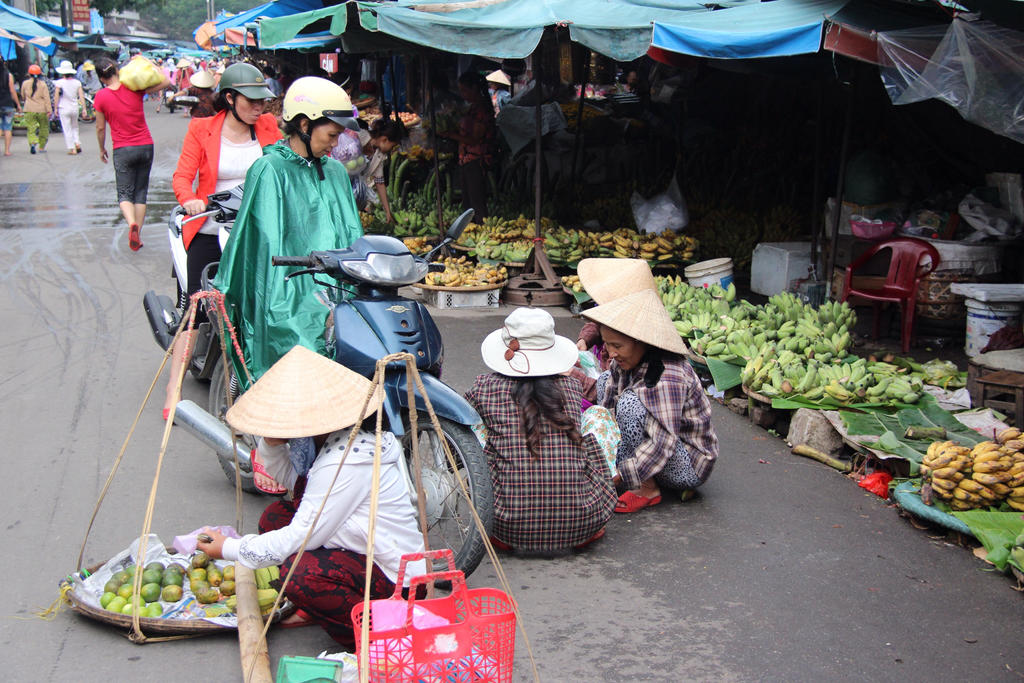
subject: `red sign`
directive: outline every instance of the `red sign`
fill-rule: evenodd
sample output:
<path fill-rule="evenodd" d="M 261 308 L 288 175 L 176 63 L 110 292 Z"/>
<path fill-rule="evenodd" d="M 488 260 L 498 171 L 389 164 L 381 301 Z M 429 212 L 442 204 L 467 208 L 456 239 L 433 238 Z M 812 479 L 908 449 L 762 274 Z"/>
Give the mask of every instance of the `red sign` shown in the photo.
<path fill-rule="evenodd" d="M 90 23 L 90 11 L 89 0 L 72 0 L 72 18 L 73 22 L 83 23 L 88 27 Z"/>
<path fill-rule="evenodd" d="M 332 74 L 338 72 L 338 54 L 333 52 L 329 53 L 321 53 L 319 54 L 321 68 L 326 72 Z"/>

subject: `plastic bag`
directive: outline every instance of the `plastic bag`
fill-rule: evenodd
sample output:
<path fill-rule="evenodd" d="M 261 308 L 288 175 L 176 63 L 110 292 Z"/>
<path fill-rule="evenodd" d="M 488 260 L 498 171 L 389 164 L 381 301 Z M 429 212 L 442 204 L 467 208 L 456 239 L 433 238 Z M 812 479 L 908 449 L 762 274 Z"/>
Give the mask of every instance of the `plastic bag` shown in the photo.
<path fill-rule="evenodd" d="M 1020 231 L 1016 220 L 1010 212 L 996 207 L 972 194 L 968 194 L 961 202 L 958 207 L 958 212 L 963 220 L 969 224 L 976 231 L 962 240 L 966 242 L 977 242 L 993 237 L 1004 240 L 1015 237 Z"/>
<path fill-rule="evenodd" d="M 862 478 L 858 485 L 863 488 L 883 498 L 888 498 L 889 494 L 889 484 L 893 478 L 889 473 L 880 471 L 868 475 Z"/>
<path fill-rule="evenodd" d="M 667 229 L 678 231 L 687 226 L 689 218 L 687 206 L 685 200 L 682 196 L 676 177 L 674 175 L 666 191 L 647 199 L 635 191 L 630 201 L 637 227 L 641 232 L 650 233 L 659 233 Z"/>
<path fill-rule="evenodd" d="M 124 86 L 134 91 L 142 91 L 157 85 L 163 81 L 164 77 L 161 69 L 144 57 L 137 56 L 119 70 L 119 79 Z"/>
<path fill-rule="evenodd" d="M 579 351 L 579 365 L 589 379 L 597 379 L 601 373 L 597 357 L 590 351 Z"/>
<path fill-rule="evenodd" d="M 943 386 L 950 378 L 954 378 L 958 373 L 958 369 L 955 363 L 949 361 L 945 361 L 935 358 L 921 365 L 924 377 L 928 384 Z"/>

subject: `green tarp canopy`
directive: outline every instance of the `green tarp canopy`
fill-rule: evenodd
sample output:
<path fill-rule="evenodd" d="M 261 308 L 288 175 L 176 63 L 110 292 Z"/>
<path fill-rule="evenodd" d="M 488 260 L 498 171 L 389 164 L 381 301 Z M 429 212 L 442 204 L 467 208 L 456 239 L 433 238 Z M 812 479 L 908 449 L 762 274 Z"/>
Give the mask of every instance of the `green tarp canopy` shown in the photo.
<path fill-rule="evenodd" d="M 568 28 L 571 39 L 599 53 L 620 61 L 630 61 L 646 54 L 651 44 L 654 22 L 672 22 L 687 14 L 711 14 L 706 5 L 696 0 L 467 0 L 460 2 L 432 0 L 399 0 L 395 2 L 351 2 L 333 7 L 278 18 L 261 20 L 261 47 L 268 48 L 291 39 L 310 24 L 330 18 L 330 32 L 340 36 L 348 27 L 349 4 L 357 8 L 359 28 L 388 35 L 406 42 L 459 54 L 471 54 L 497 58 L 523 58 L 533 53 L 546 27 L 563 26 Z M 754 0 L 724 0 L 715 6 L 728 7 L 762 4 Z"/>

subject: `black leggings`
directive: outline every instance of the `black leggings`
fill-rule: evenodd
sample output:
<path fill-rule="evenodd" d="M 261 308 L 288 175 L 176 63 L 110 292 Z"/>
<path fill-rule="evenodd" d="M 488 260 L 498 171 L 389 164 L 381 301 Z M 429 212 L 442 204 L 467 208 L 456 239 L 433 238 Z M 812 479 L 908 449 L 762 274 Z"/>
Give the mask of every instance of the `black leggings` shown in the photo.
<path fill-rule="evenodd" d="M 182 292 L 179 282 L 179 305 L 183 311 L 187 308 L 189 297 L 201 289 L 202 284 L 201 279 L 202 273 L 208 264 L 219 261 L 221 254 L 218 235 L 197 233 L 189 244 L 187 251 L 187 265 L 188 292 Z M 206 321 L 207 317 L 204 311 L 201 307 L 197 312 L 196 324 Z"/>
<path fill-rule="evenodd" d="M 153 160 L 153 144 L 145 145 L 119 147 L 114 149 L 112 158 L 115 174 L 118 202 L 130 202 L 134 204 L 145 204 L 147 200 L 149 179 Z"/>
<path fill-rule="evenodd" d="M 487 200 L 487 192 L 488 180 L 487 169 L 481 160 L 474 160 L 461 165 L 460 167 L 462 198 L 462 211 L 471 208 L 475 211 L 474 220 L 478 222 L 488 215 Z"/>

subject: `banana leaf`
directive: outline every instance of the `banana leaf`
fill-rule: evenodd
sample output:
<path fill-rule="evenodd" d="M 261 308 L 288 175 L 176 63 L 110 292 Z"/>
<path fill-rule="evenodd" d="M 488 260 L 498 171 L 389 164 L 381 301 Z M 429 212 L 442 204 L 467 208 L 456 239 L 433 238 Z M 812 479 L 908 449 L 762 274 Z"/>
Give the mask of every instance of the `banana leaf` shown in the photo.
<path fill-rule="evenodd" d="M 1005 571 L 1007 563 L 1010 559 L 1010 552 L 1015 540 L 1024 530 L 1024 515 L 1020 512 L 1003 512 L 976 510 L 953 512 L 953 515 L 965 523 L 970 529 L 972 533 L 983 545 L 988 552 L 987 560 L 991 562 L 1001 571 Z"/>
<path fill-rule="evenodd" d="M 722 361 L 715 358 L 706 358 L 707 364 L 715 384 L 716 388 L 722 391 L 735 387 L 741 384 L 742 367 L 729 362 Z"/>

